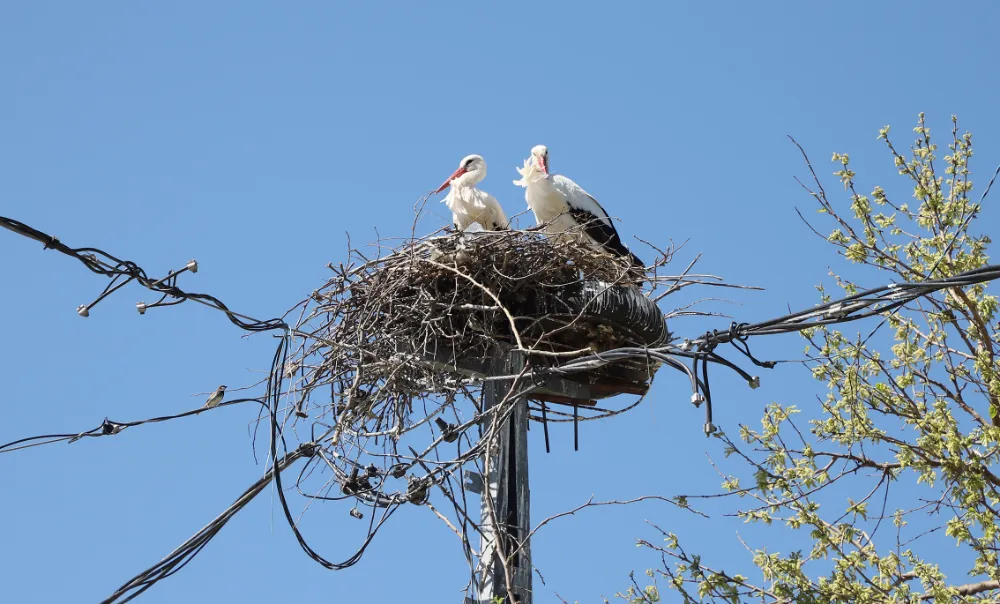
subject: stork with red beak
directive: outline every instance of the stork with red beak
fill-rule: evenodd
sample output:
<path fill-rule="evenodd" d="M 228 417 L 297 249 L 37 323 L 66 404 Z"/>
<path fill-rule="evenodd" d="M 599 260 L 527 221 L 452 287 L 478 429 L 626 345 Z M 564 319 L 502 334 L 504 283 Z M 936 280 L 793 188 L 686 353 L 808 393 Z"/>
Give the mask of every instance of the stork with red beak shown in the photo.
<path fill-rule="evenodd" d="M 526 188 L 525 197 L 529 208 L 533 211 L 537 222 L 547 234 L 553 235 L 572 234 L 583 238 L 596 248 L 616 256 L 627 258 L 635 267 L 644 267 L 644 263 L 624 245 L 609 215 L 597 201 L 582 188 L 569 178 L 549 172 L 549 154 L 546 146 L 538 145 L 531 149 L 531 157 L 524 161 L 524 167 L 517 169 L 522 178 L 513 183 Z"/>
<path fill-rule="evenodd" d="M 466 230 L 472 223 L 477 223 L 487 230 L 504 230 L 508 228 L 508 221 L 497 199 L 475 186 L 486 177 L 487 168 L 485 160 L 480 155 L 470 155 L 462 159 L 458 168 L 434 193 L 438 193 L 449 187 L 452 188 L 443 201 L 453 213 L 453 222 L 457 230 Z"/>

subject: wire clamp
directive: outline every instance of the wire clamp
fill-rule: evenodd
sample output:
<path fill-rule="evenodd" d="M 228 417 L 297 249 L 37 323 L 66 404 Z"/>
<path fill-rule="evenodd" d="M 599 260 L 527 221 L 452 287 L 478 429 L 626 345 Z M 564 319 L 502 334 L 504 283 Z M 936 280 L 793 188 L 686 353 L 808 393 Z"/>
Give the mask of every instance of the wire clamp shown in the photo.
<path fill-rule="evenodd" d="M 421 505 L 427 501 L 428 491 L 428 485 L 424 480 L 416 477 L 410 477 L 408 484 L 406 496 L 408 501 L 416 505 Z"/>
<path fill-rule="evenodd" d="M 848 312 L 844 309 L 844 305 L 841 303 L 835 303 L 828 308 L 824 314 L 825 317 L 830 318 L 842 318 L 846 316 Z"/>

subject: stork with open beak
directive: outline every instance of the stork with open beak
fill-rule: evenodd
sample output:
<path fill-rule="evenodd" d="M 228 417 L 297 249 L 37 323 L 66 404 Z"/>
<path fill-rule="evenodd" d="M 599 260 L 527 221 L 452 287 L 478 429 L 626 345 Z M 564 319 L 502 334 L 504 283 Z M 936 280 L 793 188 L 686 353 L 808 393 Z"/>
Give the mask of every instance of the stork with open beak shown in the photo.
<path fill-rule="evenodd" d="M 532 148 L 530 158 L 524 161 L 524 167 L 517 169 L 522 178 L 513 182 L 526 189 L 525 196 L 528 206 L 533 212 L 540 227 L 550 235 L 572 233 L 587 239 L 595 248 L 617 256 L 627 258 L 635 267 L 644 267 L 644 263 L 624 245 L 609 215 L 598 202 L 581 187 L 567 177 L 549 172 L 549 154 L 546 146 L 538 145 Z"/>
<path fill-rule="evenodd" d="M 453 213 L 453 222 L 457 230 L 464 230 L 474 223 L 478 223 L 486 230 L 504 230 L 508 228 L 508 221 L 497 199 L 475 186 L 486 177 L 487 167 L 485 160 L 480 155 L 469 155 L 461 160 L 458 168 L 433 194 L 439 193 L 450 186 L 450 191 L 443 201 Z"/>

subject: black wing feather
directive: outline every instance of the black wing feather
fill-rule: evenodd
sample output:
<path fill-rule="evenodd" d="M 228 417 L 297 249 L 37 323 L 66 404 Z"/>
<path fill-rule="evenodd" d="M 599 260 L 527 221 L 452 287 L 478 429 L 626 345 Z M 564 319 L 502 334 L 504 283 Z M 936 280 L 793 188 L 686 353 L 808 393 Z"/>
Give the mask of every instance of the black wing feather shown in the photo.
<path fill-rule="evenodd" d="M 646 265 L 623 244 L 613 224 L 610 219 L 603 219 L 584 209 L 570 207 L 569 213 L 582 227 L 585 233 L 611 253 L 629 258 L 633 265 L 641 267 Z"/>

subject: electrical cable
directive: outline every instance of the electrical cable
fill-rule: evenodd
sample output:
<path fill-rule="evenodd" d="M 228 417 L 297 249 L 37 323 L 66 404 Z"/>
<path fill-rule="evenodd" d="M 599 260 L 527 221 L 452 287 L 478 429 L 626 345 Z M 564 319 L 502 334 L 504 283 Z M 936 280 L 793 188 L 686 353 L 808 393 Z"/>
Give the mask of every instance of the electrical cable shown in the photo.
<path fill-rule="evenodd" d="M 268 451 L 271 468 L 223 513 L 161 561 L 132 578 L 104 602 L 128 602 L 159 581 L 176 573 L 195 557 L 230 519 L 273 480 L 283 514 L 299 545 L 310 558 L 326 568 L 339 570 L 357 563 L 380 528 L 402 504 L 414 500 L 410 492 L 386 494 L 376 487 L 356 489 L 351 495 L 383 510 L 380 519 L 372 518 L 366 539 L 353 555 L 340 562 L 331 562 L 311 547 L 297 526 L 282 484 L 281 473 L 300 458 L 310 460 L 300 477 L 317 457 L 325 461 L 345 488 L 351 479 L 324 454 L 321 444 L 331 430 L 289 453 L 278 414 L 293 331 L 280 317 L 263 321 L 235 312 L 212 295 L 184 291 L 178 285 L 178 277 L 185 272 L 198 272 L 195 260 L 162 278 L 153 280 L 135 261 L 123 260 L 94 247 L 72 248 L 52 236 L 13 219 L 0 216 L 0 226 L 43 244 L 44 249 L 50 249 L 80 261 L 88 270 L 111 279 L 99 296 L 92 302 L 77 310 L 84 318 L 95 305 L 133 281 L 161 297 L 152 304 L 138 303 L 137 308 L 141 315 L 151 308 L 178 304 L 190 300 L 223 312 L 234 325 L 247 332 L 281 331 L 262 399 L 250 398 L 224 402 L 222 406 L 254 401 L 268 417 L 270 440 Z M 756 323 L 731 323 L 729 330 L 714 330 L 692 340 L 674 341 L 654 347 L 626 347 L 567 359 L 558 364 L 534 367 L 518 375 L 471 378 L 468 383 L 527 378 L 533 385 L 512 398 L 527 394 L 550 376 L 565 376 L 594 370 L 613 363 L 663 364 L 685 375 L 691 385 L 693 404 L 705 404 L 705 431 L 708 436 L 715 431 L 708 364 L 714 363 L 735 372 L 754 389 L 760 381 L 720 354 L 718 345 L 728 343 L 757 367 L 773 369 L 778 361 L 760 361 L 751 351 L 748 339 L 758 336 L 797 332 L 822 326 L 846 323 L 893 312 L 909 303 L 943 289 L 968 287 L 1000 278 L 1000 265 L 990 265 L 942 278 L 892 283 L 860 292 L 804 310 Z M 200 413 L 205 409 L 195 409 L 178 414 L 128 422 L 105 420 L 96 428 L 72 434 L 49 434 L 24 438 L 0 446 L 0 454 L 56 442 L 74 442 L 82 438 L 114 435 L 129 427 L 176 419 Z M 448 462 L 412 483 L 416 492 L 448 477 L 454 470 Z M 580 417 L 581 407 L 573 405 L 574 450 L 579 446 L 578 422 L 594 418 Z M 550 411 L 541 402 L 541 418 L 545 425 L 546 451 L 549 447 L 547 424 Z M 418 462 L 427 469 L 420 455 L 413 450 L 416 462 L 406 464 L 403 473 Z M 464 455 L 479 455 L 478 444 Z M 618 412 L 600 409 L 596 412 L 612 415 Z"/>

